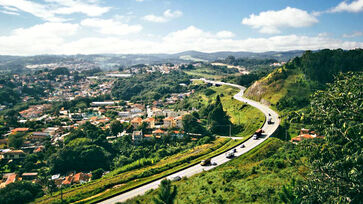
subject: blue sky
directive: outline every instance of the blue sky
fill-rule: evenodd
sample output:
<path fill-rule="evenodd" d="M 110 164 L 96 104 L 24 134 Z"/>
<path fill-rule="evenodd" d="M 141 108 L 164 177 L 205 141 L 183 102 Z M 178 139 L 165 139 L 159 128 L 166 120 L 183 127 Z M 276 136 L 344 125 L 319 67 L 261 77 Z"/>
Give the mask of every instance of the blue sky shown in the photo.
<path fill-rule="evenodd" d="M 19 55 L 54 54 L 84 54 L 107 53 L 174 53 L 189 50 L 194 50 L 207 52 L 224 51 L 252 51 L 256 52 L 271 51 L 282 51 L 300 49 L 308 49 L 337 48 L 350 49 L 363 47 L 363 0 L 326 0 L 320 1 L 306 0 L 302 1 L 294 0 L 173 0 L 33 0 L 0 0 L 0 54 Z"/>

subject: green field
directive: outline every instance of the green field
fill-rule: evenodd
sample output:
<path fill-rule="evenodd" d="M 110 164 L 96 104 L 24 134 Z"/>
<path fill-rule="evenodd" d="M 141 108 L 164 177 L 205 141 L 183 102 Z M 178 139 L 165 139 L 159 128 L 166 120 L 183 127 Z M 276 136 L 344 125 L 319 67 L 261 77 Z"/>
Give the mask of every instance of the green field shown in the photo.
<path fill-rule="evenodd" d="M 278 193 L 283 185 L 288 184 L 293 177 L 299 179 L 302 177 L 298 174 L 305 170 L 297 165 L 291 165 L 286 159 L 287 151 L 281 151 L 292 147 L 277 138 L 270 138 L 259 146 L 247 153 L 210 171 L 193 176 L 190 178 L 183 178 L 181 181 L 172 183 L 177 186 L 178 192 L 175 203 L 181 204 L 186 203 L 278 203 Z M 154 190 L 130 200 L 124 203 L 132 204 L 137 203 L 151 203 L 153 198 L 158 190 Z"/>
<path fill-rule="evenodd" d="M 185 70 L 184 72 L 189 75 L 199 78 L 203 78 L 219 80 L 227 76 L 236 76 L 241 74 L 238 72 L 234 73 L 230 73 L 224 72 L 218 69 L 213 69 L 212 67 L 208 66 L 201 66 L 203 67 L 198 67 L 192 70 Z"/>

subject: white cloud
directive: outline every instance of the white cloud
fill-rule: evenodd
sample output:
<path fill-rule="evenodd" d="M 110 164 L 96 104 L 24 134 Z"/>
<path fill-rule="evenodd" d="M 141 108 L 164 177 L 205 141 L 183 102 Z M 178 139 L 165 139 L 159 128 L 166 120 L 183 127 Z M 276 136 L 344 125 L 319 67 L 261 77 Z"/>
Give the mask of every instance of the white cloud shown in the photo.
<path fill-rule="evenodd" d="M 347 34 L 343 34 L 343 36 L 341 37 L 347 38 L 351 38 L 363 36 L 363 32 L 357 31 L 352 33 Z"/>
<path fill-rule="evenodd" d="M 229 31 L 219 31 L 216 35 L 217 37 L 222 38 L 231 38 L 235 36 L 235 34 Z"/>
<path fill-rule="evenodd" d="M 18 13 L 13 11 L 5 10 L 1 10 L 0 12 L 5 14 L 12 15 L 21 15 Z"/>
<path fill-rule="evenodd" d="M 81 2 L 83 1 L 67 0 L 45 0 L 46 2 L 55 3 L 59 4 L 61 7 L 54 10 L 54 13 L 59 14 L 65 14 L 67 15 L 75 13 L 82 13 L 88 16 L 92 16 L 92 17 L 96 16 L 100 16 L 109 11 L 111 7 L 103 7 L 93 3 L 95 2 L 93 1 L 87 1 Z"/>
<path fill-rule="evenodd" d="M 29 13 L 46 21 L 57 22 L 67 21 L 64 17 L 60 17 L 59 15 L 67 15 L 75 13 L 82 13 L 88 16 L 99 16 L 109 11 L 111 7 L 103 7 L 96 4 L 95 1 L 89 0 L 83 0 L 79 1 L 71 0 L 45 0 L 45 3 L 37 3 L 32 1 L 24 0 L 0 0 L 0 4 L 5 10 L 10 11 L 21 11 Z"/>
<path fill-rule="evenodd" d="M 119 21 L 112 19 L 87 18 L 89 19 L 86 19 L 82 20 L 80 24 L 83 26 L 88 27 L 96 28 L 98 32 L 103 34 L 118 35 L 125 35 L 133 33 L 137 33 L 141 31 L 143 26 L 139 25 L 131 25 L 125 24 L 120 21 Z"/>
<path fill-rule="evenodd" d="M 349 3 L 346 1 L 344 1 L 339 4 L 335 7 L 330 10 L 330 12 L 334 12 L 332 13 L 339 12 L 359 12 L 363 11 L 363 0 L 356 0 Z"/>
<path fill-rule="evenodd" d="M 80 26 L 76 24 L 64 23 L 46 23 L 27 28 L 22 28 L 14 30 L 10 35 L 4 36 L 0 36 L 0 54 L 21 55 L 50 54 L 78 54 L 117 53 L 121 54 L 130 53 L 174 53 L 189 50 L 195 50 L 207 52 L 226 51 L 252 51 L 256 52 L 269 51 L 273 51 L 304 50 L 309 49 L 314 50 L 328 48 L 334 49 L 339 48 L 345 49 L 362 48 L 363 44 L 362 42 L 340 40 L 331 38 L 325 34 L 321 34 L 314 36 L 292 35 L 282 35 L 264 38 L 253 38 L 241 39 L 221 38 L 221 32 L 208 32 L 194 26 L 190 26 L 184 29 L 169 33 L 163 37 L 154 37 L 130 40 L 129 37 L 106 35 L 99 37 L 83 37 L 76 39 L 72 37 L 77 36 Z"/>
<path fill-rule="evenodd" d="M 0 36 L 0 47 L 2 47 L 2 53 L 7 53 L 15 55 L 17 53 L 22 55 L 26 54 L 30 55 L 44 53 L 42 54 L 53 53 L 57 53 L 61 46 L 65 43 L 67 38 L 71 36 L 76 34 L 79 28 L 78 24 L 64 23 L 52 23 L 48 22 L 43 24 L 39 24 L 28 28 L 19 28 L 12 31 L 10 35 L 4 36 Z"/>
<path fill-rule="evenodd" d="M 164 12 L 162 16 L 157 16 L 153 14 L 147 15 L 143 17 L 144 20 L 157 23 L 164 23 L 176 18 L 180 17 L 184 14 L 182 12 L 178 10 L 172 11 L 169 9 L 165 11 Z"/>
<path fill-rule="evenodd" d="M 270 34 L 281 33 L 280 28 L 289 27 L 297 28 L 300 27 L 307 27 L 312 25 L 318 22 L 317 18 L 313 15 L 303 10 L 295 8 L 287 7 L 281 10 L 275 11 L 271 10 L 262 12 L 257 15 L 251 14 L 248 18 L 244 18 L 241 23 L 245 25 L 248 25 L 255 29 L 259 29 L 259 33 L 265 33 Z"/>

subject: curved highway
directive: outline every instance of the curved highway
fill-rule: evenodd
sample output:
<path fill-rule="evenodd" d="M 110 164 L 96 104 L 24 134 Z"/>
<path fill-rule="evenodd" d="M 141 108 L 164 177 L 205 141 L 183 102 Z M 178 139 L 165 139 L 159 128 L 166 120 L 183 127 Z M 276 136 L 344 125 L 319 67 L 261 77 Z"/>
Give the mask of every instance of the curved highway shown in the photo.
<path fill-rule="evenodd" d="M 235 87 L 240 89 L 241 91 L 234 96 L 235 99 L 246 103 L 259 109 L 266 116 L 266 122 L 268 117 L 272 118 L 272 124 L 265 123 L 262 128 L 264 132 L 262 136 L 259 139 L 255 140 L 252 137 L 244 142 L 245 147 L 241 149 L 239 145 L 236 149 L 238 151 L 235 153 L 235 157 L 238 157 L 254 148 L 260 144 L 273 134 L 277 129 L 280 123 L 279 119 L 278 114 L 267 106 L 260 103 L 243 97 L 243 94 L 246 88 L 242 86 L 234 84 L 222 82 L 218 82 L 204 79 L 200 79 L 207 83 L 215 85 L 227 85 Z M 168 179 L 172 179 L 177 176 L 182 177 L 190 177 L 203 171 L 207 171 L 229 161 L 231 159 L 226 158 L 225 154 L 221 154 L 212 158 L 211 161 L 218 164 L 214 166 L 202 166 L 199 164 L 190 167 L 174 174 L 167 176 Z M 147 191 L 151 189 L 156 189 L 164 178 L 139 187 L 132 190 L 108 199 L 101 202 L 103 204 L 112 204 L 118 202 L 122 202 L 134 197 L 138 195 L 143 195 Z"/>

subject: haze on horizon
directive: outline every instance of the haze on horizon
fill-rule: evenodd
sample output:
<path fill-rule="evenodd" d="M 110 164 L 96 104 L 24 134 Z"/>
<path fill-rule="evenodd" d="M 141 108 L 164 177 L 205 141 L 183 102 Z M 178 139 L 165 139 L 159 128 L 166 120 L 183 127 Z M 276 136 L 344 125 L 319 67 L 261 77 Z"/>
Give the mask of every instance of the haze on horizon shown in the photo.
<path fill-rule="evenodd" d="M 187 0 L 122 0 L 116 1 L 92 0 L 0 0 L 0 55 L 74 54 L 94 54 L 103 53 L 126 54 L 174 53 L 190 50 L 206 52 L 227 51 L 247 51 L 254 52 L 300 50 L 311 50 L 328 48 L 333 49 L 340 48 L 344 49 L 363 48 L 363 24 L 359 23 L 363 17 L 363 0 L 300 1 L 282 0 L 271 1 L 265 0 L 233 0 L 227 1 Z"/>

